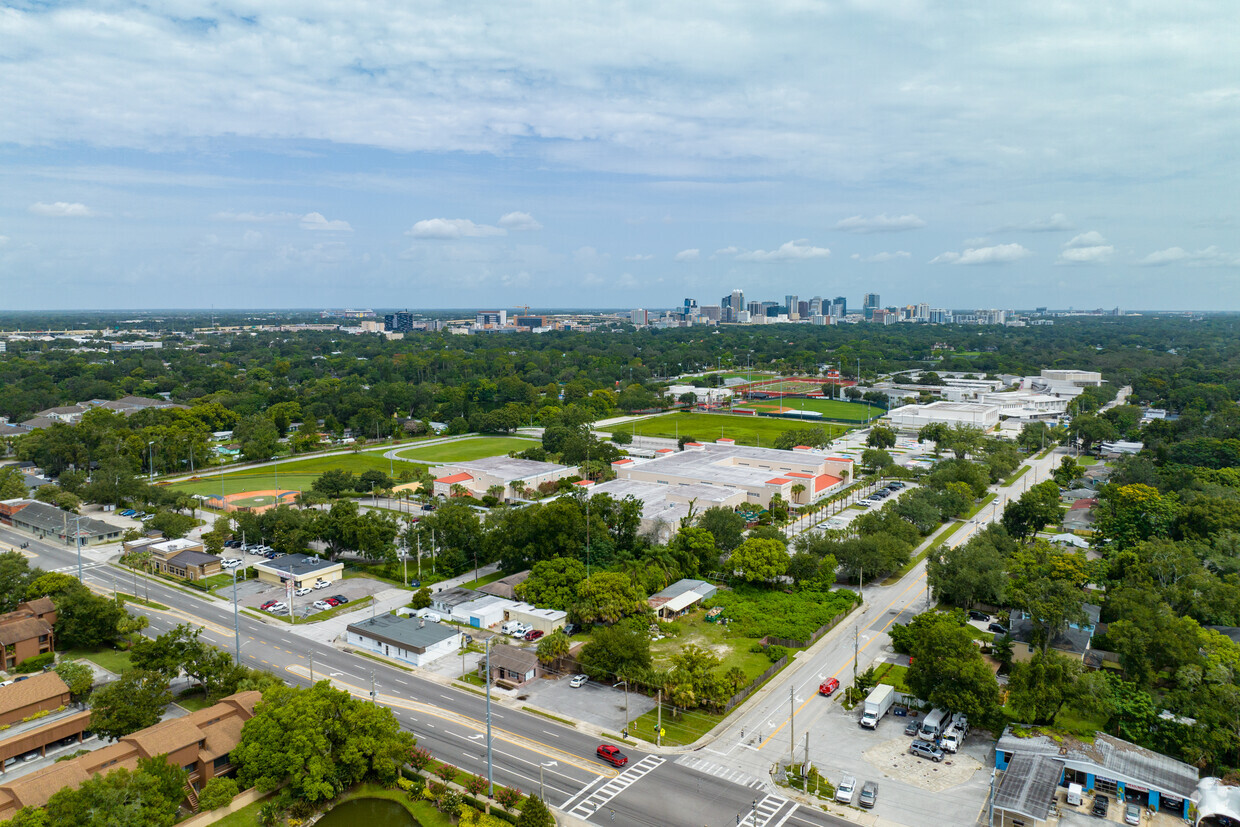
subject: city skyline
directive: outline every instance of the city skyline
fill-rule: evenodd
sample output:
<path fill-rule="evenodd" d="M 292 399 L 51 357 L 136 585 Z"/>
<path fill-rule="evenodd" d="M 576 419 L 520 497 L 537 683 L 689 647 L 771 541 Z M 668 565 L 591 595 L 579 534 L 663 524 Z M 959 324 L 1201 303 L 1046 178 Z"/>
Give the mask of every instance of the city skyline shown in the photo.
<path fill-rule="evenodd" d="M 941 7 L 911 0 L 878 9 L 855 3 L 771 3 L 758 8 L 581 7 L 573 4 L 481 8 L 467 18 L 448 8 L 373 3 L 351 8 L 220 5 L 177 13 L 76 4 L 9 8 L 0 22 L 11 56 L 0 84 L 7 105 L 0 119 L 0 273 L 11 309 L 481 306 L 674 307 L 687 295 L 712 305 L 736 283 L 765 298 L 878 294 L 941 307 L 1111 307 L 1192 310 L 1240 310 L 1240 236 L 1234 204 L 1240 88 L 1228 70 L 1240 23 L 1227 7 L 1166 2 L 1020 9 L 971 2 Z"/>

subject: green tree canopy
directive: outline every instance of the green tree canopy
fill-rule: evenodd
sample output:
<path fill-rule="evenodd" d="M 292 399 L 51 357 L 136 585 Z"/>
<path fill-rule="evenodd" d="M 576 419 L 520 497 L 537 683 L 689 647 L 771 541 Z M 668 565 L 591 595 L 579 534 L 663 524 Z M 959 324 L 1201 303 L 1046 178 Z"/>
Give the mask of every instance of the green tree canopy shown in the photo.
<path fill-rule="evenodd" d="M 728 561 L 728 566 L 744 580 L 751 583 L 770 582 L 786 572 L 789 560 L 786 544 L 778 540 L 750 538 L 742 543 L 732 554 Z"/>
<path fill-rule="evenodd" d="M 162 673 L 150 670 L 134 669 L 124 673 L 120 679 L 104 686 L 94 692 L 90 700 L 92 712 L 91 728 L 102 737 L 116 739 L 158 723 L 165 708 L 172 700 L 168 678 Z"/>

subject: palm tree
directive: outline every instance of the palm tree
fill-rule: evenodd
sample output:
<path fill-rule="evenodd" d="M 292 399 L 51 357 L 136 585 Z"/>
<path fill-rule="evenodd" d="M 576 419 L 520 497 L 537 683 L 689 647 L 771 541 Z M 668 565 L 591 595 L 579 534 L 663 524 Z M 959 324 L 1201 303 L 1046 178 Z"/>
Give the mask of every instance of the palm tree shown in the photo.
<path fill-rule="evenodd" d="M 793 501 L 799 503 L 801 495 L 806 491 L 806 485 L 799 483 L 792 485 L 791 490 Z"/>
<path fill-rule="evenodd" d="M 559 661 L 569 653 L 570 645 L 568 637 L 564 633 L 562 629 L 557 629 L 550 635 L 543 638 L 539 643 L 537 649 L 538 660 L 544 665 L 550 665 L 554 664 L 558 667 Z"/>
<path fill-rule="evenodd" d="M 502 500 L 504 495 L 505 487 L 502 485 L 497 484 L 489 487 L 486 491 L 487 495 L 491 496 L 498 500 Z"/>

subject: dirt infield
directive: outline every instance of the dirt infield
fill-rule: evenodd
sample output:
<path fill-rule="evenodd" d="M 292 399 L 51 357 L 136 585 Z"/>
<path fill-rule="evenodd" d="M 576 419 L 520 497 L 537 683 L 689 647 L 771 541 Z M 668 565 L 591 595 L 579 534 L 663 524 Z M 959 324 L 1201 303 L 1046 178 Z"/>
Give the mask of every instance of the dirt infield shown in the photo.
<path fill-rule="evenodd" d="M 206 501 L 207 506 L 228 512 L 247 511 L 254 513 L 261 513 L 277 505 L 291 502 L 300 492 L 293 490 L 276 490 L 275 489 L 242 492 L 221 497 L 217 495 L 209 497 Z"/>

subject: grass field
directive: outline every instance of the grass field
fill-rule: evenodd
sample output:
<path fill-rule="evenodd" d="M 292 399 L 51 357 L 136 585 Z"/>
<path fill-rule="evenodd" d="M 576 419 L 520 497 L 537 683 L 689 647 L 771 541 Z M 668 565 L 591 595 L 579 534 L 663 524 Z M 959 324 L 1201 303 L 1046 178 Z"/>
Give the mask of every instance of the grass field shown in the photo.
<path fill-rule="evenodd" d="M 820 413 L 826 418 L 847 421 L 862 422 L 866 420 L 867 414 L 871 416 L 881 415 L 881 409 L 863 404 L 836 400 L 799 398 L 789 398 L 781 400 L 750 400 L 737 405 L 761 411 L 776 411 L 782 407 L 798 411 L 802 410 Z"/>
<path fill-rule="evenodd" d="M 77 659 L 84 659 L 89 660 L 111 672 L 119 674 L 131 668 L 129 653 L 109 648 L 100 648 L 96 649 L 78 649 L 68 650 L 62 653 L 62 659 L 66 660 Z"/>
<path fill-rule="evenodd" d="M 709 442 L 725 437 L 735 439 L 738 444 L 772 447 L 777 436 L 786 431 L 811 427 L 811 423 L 794 420 L 773 419 L 764 417 L 717 414 L 670 413 L 635 422 L 597 429 L 608 432 L 624 431 L 640 436 L 674 438 L 685 435 Z M 813 422 L 812 427 L 823 427 L 833 439 L 849 430 L 844 426 Z"/>
<path fill-rule="evenodd" d="M 508 437 L 480 437 L 449 442 L 444 444 L 410 449 L 400 452 L 399 456 L 406 459 L 424 462 L 459 462 L 500 455 L 505 455 L 510 451 L 521 451 L 541 445 L 538 440 L 524 439 Z"/>
<path fill-rule="evenodd" d="M 368 453 L 352 453 L 281 462 L 278 471 L 279 487 L 284 490 L 308 490 L 315 479 L 327 469 L 340 469 L 360 473 L 371 469 L 399 475 L 402 470 L 413 470 L 419 463 L 387 460 L 380 452 Z M 209 495 L 222 493 L 231 494 L 252 491 L 275 489 L 277 473 L 271 466 L 223 473 L 208 473 L 196 479 L 169 485 L 174 490 Z"/>

